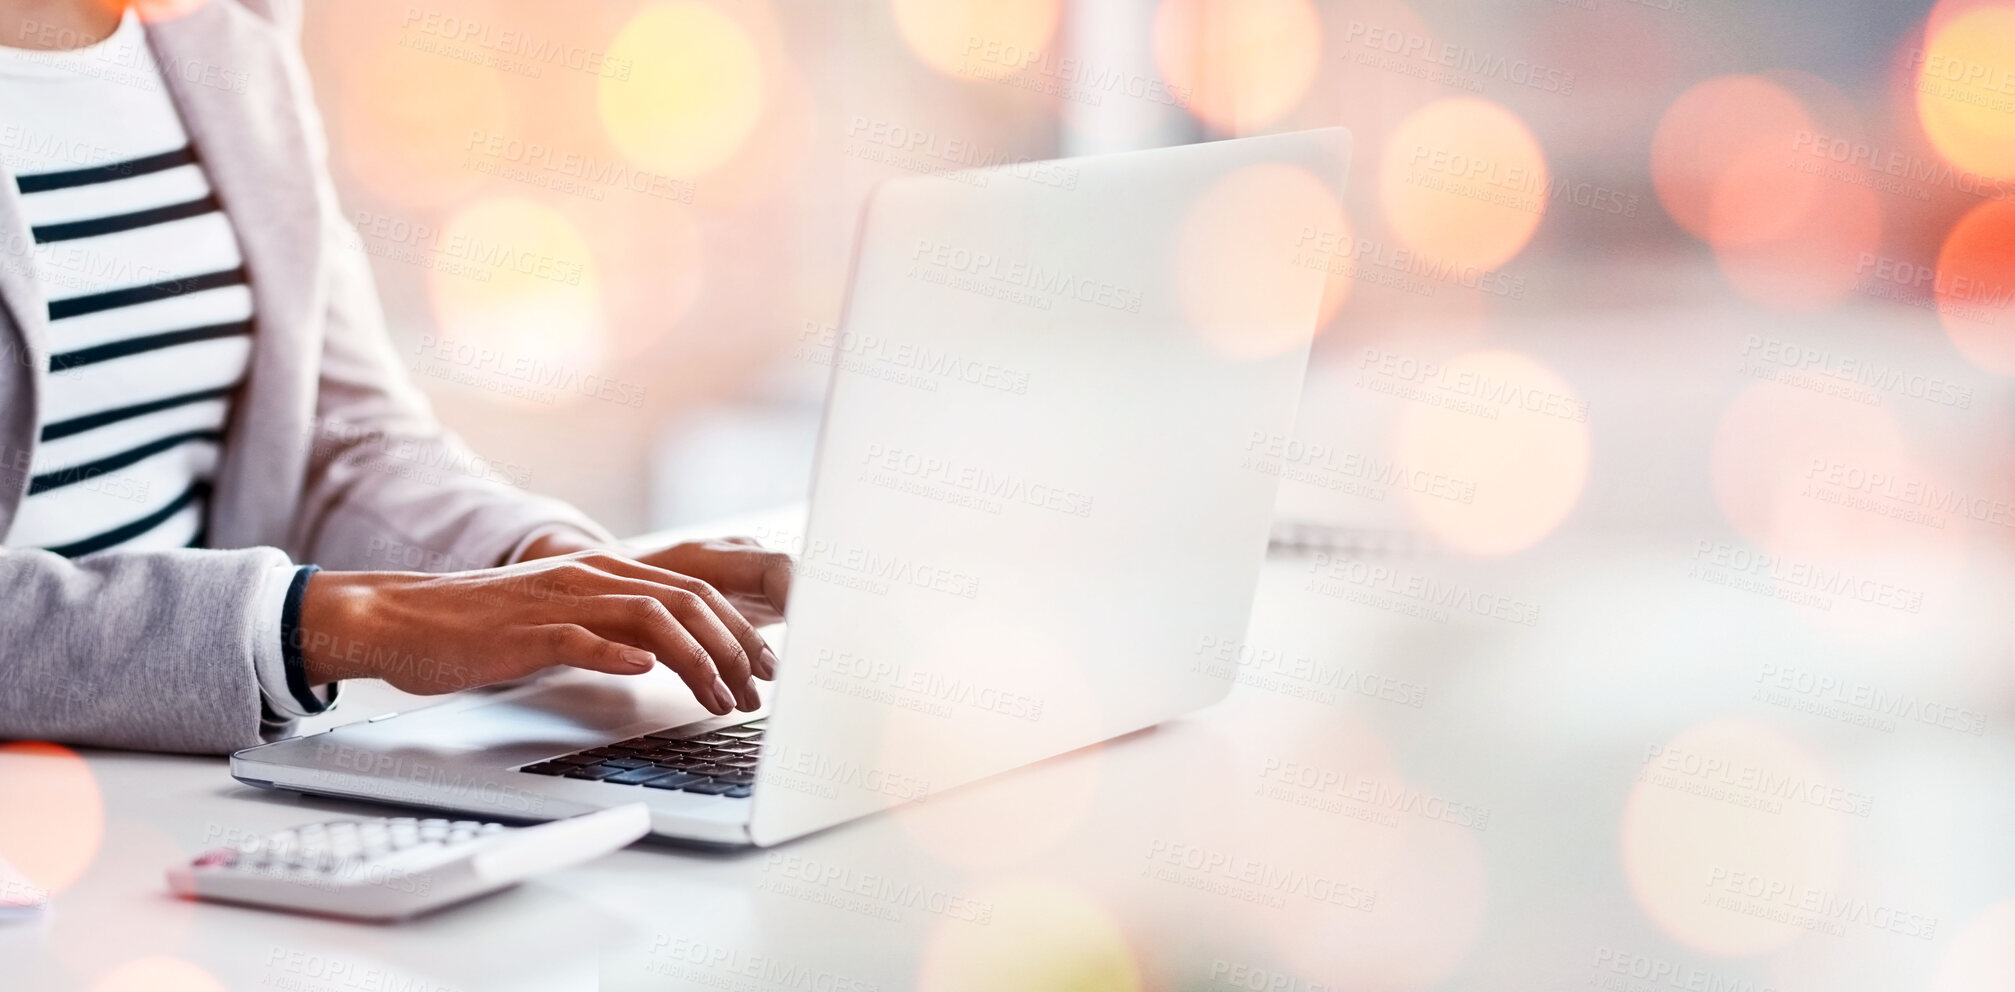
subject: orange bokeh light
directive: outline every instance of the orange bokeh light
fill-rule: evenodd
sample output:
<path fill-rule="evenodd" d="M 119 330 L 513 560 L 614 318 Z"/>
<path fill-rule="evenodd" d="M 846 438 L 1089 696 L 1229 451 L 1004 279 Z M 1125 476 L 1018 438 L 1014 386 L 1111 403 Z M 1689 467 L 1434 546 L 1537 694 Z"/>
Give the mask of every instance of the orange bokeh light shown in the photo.
<path fill-rule="evenodd" d="M 1805 928 L 1770 917 L 1784 914 L 1778 902 L 1804 891 L 1830 889 L 1848 849 L 1847 813 L 1811 803 L 1805 792 L 1775 794 L 1767 783 L 1835 783 L 1807 748 L 1772 726 L 1747 721 L 1723 720 L 1688 728 L 1649 755 L 1624 808 L 1621 829 L 1621 855 L 1627 879 L 1640 908 L 1672 938 L 1698 950 L 1720 955 L 1755 955 L 1780 948 L 1806 934 Z"/>
<path fill-rule="evenodd" d="M 1061 13 L 1061 0 L 892 0 L 892 13 L 899 31 L 913 53 L 928 66 L 953 78 L 993 78 L 1010 73 L 1028 62 L 1042 58 L 1054 35 Z"/>
<path fill-rule="evenodd" d="M 1279 120 L 1300 103 L 1315 78 L 1322 54 L 1322 26 L 1310 0 L 1162 0 L 1155 19 L 1153 43 L 1156 65 L 1173 92 L 1196 117 L 1216 129 L 1233 134 L 1251 134 Z"/>
<path fill-rule="evenodd" d="M 1541 146 L 1524 123 L 1508 109 L 1480 98 L 1460 97 L 1435 101 L 1412 114 L 1385 143 L 1379 178 L 1380 203 L 1393 230 L 1410 247 L 1436 259 L 1464 266 L 1492 269 L 1513 257 L 1528 243 L 1544 215 L 1548 196 L 1548 169 Z"/>
<path fill-rule="evenodd" d="M 634 162 L 681 177 L 695 177 L 726 164 L 745 144 L 764 110 L 766 89 L 763 67 L 754 41 L 739 23 L 709 5 L 682 0 L 645 6 L 621 29 L 609 47 L 608 58 L 631 66 L 627 79 L 606 75 L 598 80 L 598 99 L 602 121 L 612 141 Z"/>
<path fill-rule="evenodd" d="M 1988 372 L 2015 376 L 2015 289 L 2015 205 L 2005 201 L 1989 201 L 1973 209 L 1956 223 L 1941 248 L 1932 288 L 1940 320 L 1954 345 L 1968 361 Z"/>
<path fill-rule="evenodd" d="M 1281 354 L 1308 341 L 1322 308 L 1331 255 L 1307 248 L 1308 232 L 1338 232 L 1342 226 L 1342 209 L 1326 184 L 1298 166 L 1273 163 L 1245 167 L 1215 182 L 1190 208 L 1173 251 L 1179 302 L 1192 327 L 1227 356 L 1257 358 Z"/>
<path fill-rule="evenodd" d="M 468 198 L 488 177 L 469 166 L 467 146 L 472 133 L 518 136 L 525 134 L 519 113 L 499 76 L 485 68 L 387 41 L 378 41 L 365 53 L 347 56 L 364 64 L 337 77 L 341 87 L 336 106 L 339 138 L 335 143 L 350 172 L 374 193 L 410 207 L 434 208 Z"/>
<path fill-rule="evenodd" d="M 1910 481 L 1931 479 L 1926 468 L 1914 458 L 1894 417 L 1881 407 L 1774 382 L 1754 382 L 1730 403 L 1714 435 L 1710 472 L 1714 495 L 1726 519 L 1749 541 L 1778 554 L 1823 560 L 1875 550 L 1898 550 L 1948 538 L 1943 532 L 1862 507 L 1854 498 L 1870 478 Z M 1827 480 L 1838 473 L 1853 483 L 1844 487 L 1831 486 Z"/>
<path fill-rule="evenodd" d="M 105 830 L 104 803 L 95 775 L 83 758 L 62 745 L 38 742 L 0 743 L 0 849 L 0 855 L 31 883 L 49 894 L 60 893 L 77 881 L 95 861 Z"/>
<path fill-rule="evenodd" d="M 582 395 L 583 379 L 597 372 L 606 347 L 599 279 L 586 238 L 564 214 L 541 202 L 520 197 L 500 197 L 476 202 L 450 216 L 433 248 L 433 263 L 427 267 L 429 297 L 447 352 L 433 351 L 435 364 L 501 401 L 554 405 Z"/>
<path fill-rule="evenodd" d="M 1433 401 L 1406 402 L 1395 430 L 1394 449 L 1396 460 L 1453 481 L 1447 489 L 1407 490 L 1408 507 L 1424 529 L 1460 552 L 1477 555 L 1502 555 L 1524 550 L 1547 536 L 1568 516 L 1586 486 L 1591 456 L 1586 405 L 1566 382 L 1538 361 L 1513 351 L 1489 350 L 1461 354 L 1441 368 L 1422 366 L 1416 394 Z M 1453 491 L 1472 494 L 1469 502 L 1448 496 Z"/>
<path fill-rule="evenodd" d="M 1816 196 L 1814 206 L 1773 237 L 1751 242 L 1715 245 L 1715 258 L 1723 274 L 1741 295 L 1758 303 L 1782 310 L 1805 311 L 1821 309 L 1844 300 L 1860 282 L 1864 257 L 1873 255 L 1881 246 L 1882 214 L 1874 193 L 1865 186 L 1844 181 L 1828 181 Z"/>
<path fill-rule="evenodd" d="M 1780 83 L 1761 76 L 1720 76 L 1699 83 L 1682 94 L 1662 117 L 1652 142 L 1651 172 L 1655 191 L 1665 210 L 1678 225 L 1699 239 L 1718 246 L 1754 244 L 1788 236 L 1815 206 L 1823 179 L 1818 173 L 1793 167 L 1795 142 L 1799 134 L 1817 130 L 1804 104 Z"/>
<path fill-rule="evenodd" d="M 1919 120 L 1930 143 L 1953 165 L 1986 176 L 2015 179 L 2015 6 L 1999 5 L 1975 7 L 1940 19 L 1929 28 L 1924 51 L 1912 55 L 1918 60 L 1913 81 Z"/>

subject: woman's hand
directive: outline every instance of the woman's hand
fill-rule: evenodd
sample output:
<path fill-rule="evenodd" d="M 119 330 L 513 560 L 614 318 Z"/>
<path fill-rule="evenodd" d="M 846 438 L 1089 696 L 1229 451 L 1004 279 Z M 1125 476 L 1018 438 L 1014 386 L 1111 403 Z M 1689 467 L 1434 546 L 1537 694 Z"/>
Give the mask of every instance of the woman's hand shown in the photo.
<path fill-rule="evenodd" d="M 787 553 L 766 549 L 754 538 L 737 536 L 686 542 L 651 551 L 620 550 L 615 552 L 657 567 L 703 579 L 721 591 L 750 620 L 760 626 L 782 621 L 792 577 L 792 559 Z M 542 537 L 527 548 L 521 561 L 599 549 L 582 535 L 558 532 Z M 773 672 L 759 676 L 768 679 Z"/>
<path fill-rule="evenodd" d="M 524 677 L 551 666 L 564 665 L 617 674 L 641 674 L 661 662 L 678 673 L 701 703 L 717 715 L 761 705 L 752 678 L 773 678 L 777 660 L 750 620 L 714 582 L 660 564 L 684 562 L 731 581 L 735 594 L 761 616 L 781 611 L 788 589 L 789 557 L 741 544 L 708 542 L 661 551 L 656 565 L 597 550 L 473 571 L 442 574 L 395 572 L 320 572 L 309 578 L 297 634 L 310 683 L 321 684 L 345 678 L 376 677 L 411 693 L 441 693 Z"/>

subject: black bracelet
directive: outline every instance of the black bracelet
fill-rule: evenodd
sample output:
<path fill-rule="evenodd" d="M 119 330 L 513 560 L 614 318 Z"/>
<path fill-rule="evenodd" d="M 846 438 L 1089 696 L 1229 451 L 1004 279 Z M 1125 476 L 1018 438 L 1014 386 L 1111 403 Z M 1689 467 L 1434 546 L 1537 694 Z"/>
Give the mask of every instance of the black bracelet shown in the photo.
<path fill-rule="evenodd" d="M 321 570 L 315 565 L 309 564 L 298 567 L 286 595 L 281 621 L 282 654 L 286 684 L 296 703 L 303 712 L 311 715 L 323 712 L 336 700 L 337 686 L 331 683 L 328 701 L 318 699 L 309 687 L 302 658 L 299 624 L 302 605 L 310 575 Z"/>

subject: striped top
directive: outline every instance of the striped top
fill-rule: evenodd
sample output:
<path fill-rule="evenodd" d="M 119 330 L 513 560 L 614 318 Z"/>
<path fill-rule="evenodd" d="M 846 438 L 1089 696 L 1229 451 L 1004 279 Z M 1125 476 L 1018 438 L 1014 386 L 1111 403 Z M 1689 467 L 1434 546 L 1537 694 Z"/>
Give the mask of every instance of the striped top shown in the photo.
<path fill-rule="evenodd" d="M 195 156 L 137 19 L 130 9 L 114 35 L 88 48 L 44 52 L 0 48 L 0 160 L 13 173 L 32 237 L 33 271 L 47 301 L 49 366 L 26 497 L 5 537 L 6 545 L 44 548 L 72 558 L 110 549 L 151 550 L 204 546 L 207 502 L 236 388 L 244 379 L 250 361 L 252 302 L 236 236 Z"/>

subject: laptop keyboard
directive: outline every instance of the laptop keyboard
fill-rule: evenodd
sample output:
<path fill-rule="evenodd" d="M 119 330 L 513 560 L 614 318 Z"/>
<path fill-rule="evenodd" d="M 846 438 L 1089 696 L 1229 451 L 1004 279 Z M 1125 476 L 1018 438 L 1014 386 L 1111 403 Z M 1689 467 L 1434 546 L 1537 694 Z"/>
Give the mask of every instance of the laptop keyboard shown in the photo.
<path fill-rule="evenodd" d="M 521 772 L 737 798 L 750 796 L 764 733 L 764 719 L 697 734 L 683 734 L 666 730 L 568 754 L 517 769 Z"/>

